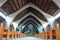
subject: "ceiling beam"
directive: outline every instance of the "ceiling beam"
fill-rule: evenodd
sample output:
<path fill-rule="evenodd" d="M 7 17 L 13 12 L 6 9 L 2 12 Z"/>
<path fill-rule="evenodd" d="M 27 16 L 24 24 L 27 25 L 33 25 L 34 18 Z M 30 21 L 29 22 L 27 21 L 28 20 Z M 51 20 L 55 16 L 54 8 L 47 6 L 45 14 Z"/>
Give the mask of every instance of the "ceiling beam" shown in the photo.
<path fill-rule="evenodd" d="M 16 30 L 17 25 L 25 18 L 30 15 L 31 15 L 36 18 L 38 20 L 40 21 L 38 22 L 42 22 L 40 23 L 45 26 L 43 26 L 45 29 L 48 24 L 44 25 L 46 23 L 48 23 L 40 19 L 32 13 L 32 15 L 30 11 L 30 13 L 29 13 L 19 20 L 14 22 L 13 23 L 13 24 Z"/>
<path fill-rule="evenodd" d="M 8 0 L 0 0 L 0 8 L 4 3 Z"/>
<path fill-rule="evenodd" d="M 29 7 L 31 7 L 37 10 L 43 14 L 46 18 L 48 21 L 48 18 L 52 17 L 54 17 L 46 13 L 36 6 L 34 4 L 30 3 L 26 5 L 14 13 L 7 16 L 8 17 L 12 17 L 11 22 L 16 16 L 16 14 L 17 16 L 20 12 Z"/>
<path fill-rule="evenodd" d="M 15 5 L 18 11 L 19 7 L 18 2 L 17 0 L 13 0 Z"/>
<path fill-rule="evenodd" d="M 60 8 L 60 0 L 52 0 L 56 5 Z"/>

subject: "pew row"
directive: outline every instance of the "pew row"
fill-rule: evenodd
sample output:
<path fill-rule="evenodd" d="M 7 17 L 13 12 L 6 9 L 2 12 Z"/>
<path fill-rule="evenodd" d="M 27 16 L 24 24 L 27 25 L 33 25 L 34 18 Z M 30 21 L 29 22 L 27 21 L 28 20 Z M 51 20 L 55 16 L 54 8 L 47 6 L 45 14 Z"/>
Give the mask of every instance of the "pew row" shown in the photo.
<path fill-rule="evenodd" d="M 6 30 L 3 29 L 3 23 L 1 23 L 0 26 L 0 40 L 3 40 L 1 39 L 5 36 L 3 35 L 6 35 L 6 40 L 10 40 L 9 39 L 11 35 L 12 40 L 17 37 L 17 38 L 21 38 L 26 36 L 26 34 L 18 32 L 10 31 L 9 28 Z"/>
<path fill-rule="evenodd" d="M 58 23 L 57 25 L 57 29 L 55 30 L 52 28 L 51 27 L 49 32 L 45 32 L 37 34 L 35 34 L 35 37 L 37 37 L 48 40 L 49 37 L 50 40 L 54 40 L 53 39 L 55 36 L 56 40 L 60 40 L 60 25 Z"/>

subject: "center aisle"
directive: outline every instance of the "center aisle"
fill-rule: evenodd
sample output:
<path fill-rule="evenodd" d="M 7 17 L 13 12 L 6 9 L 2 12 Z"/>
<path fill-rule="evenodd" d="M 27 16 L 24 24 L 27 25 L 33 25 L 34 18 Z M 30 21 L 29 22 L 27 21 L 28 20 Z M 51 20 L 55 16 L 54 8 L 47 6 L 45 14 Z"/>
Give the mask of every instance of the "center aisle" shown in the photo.
<path fill-rule="evenodd" d="M 16 38 L 12 40 L 44 40 L 46 39 L 44 39 L 33 37 L 25 37 L 23 38 Z M 5 38 L 2 40 L 7 40 Z M 55 40 L 57 39 L 52 39 Z M 9 39 L 11 40 L 13 39 Z M 49 40 L 49 39 L 48 38 L 48 40 Z"/>
<path fill-rule="evenodd" d="M 26 37 L 22 38 L 17 38 L 14 40 L 42 40 L 42 39 L 34 37 Z"/>
<path fill-rule="evenodd" d="M 34 37 L 25 37 L 23 38 L 16 38 L 12 40 L 43 40 L 42 39 Z M 2 40 L 7 40 L 5 38 Z M 13 39 L 9 39 L 11 40 Z"/>

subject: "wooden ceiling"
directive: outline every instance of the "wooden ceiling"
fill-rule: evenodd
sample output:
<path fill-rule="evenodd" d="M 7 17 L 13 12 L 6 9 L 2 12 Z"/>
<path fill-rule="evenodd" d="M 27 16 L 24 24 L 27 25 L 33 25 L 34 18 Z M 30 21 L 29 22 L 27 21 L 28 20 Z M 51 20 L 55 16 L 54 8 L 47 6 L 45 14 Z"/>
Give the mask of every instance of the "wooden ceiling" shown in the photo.
<path fill-rule="evenodd" d="M 30 20 L 33 21 L 33 20 L 36 21 L 37 23 L 42 25 L 41 22 L 39 22 L 39 20 L 38 20 L 36 18 L 30 15 L 28 17 L 25 18 L 21 22 L 19 22 L 20 25 L 22 23 L 26 21 L 30 21 Z M 34 19 L 32 20 L 32 19 Z M 29 18 L 30 18 L 30 19 Z M 29 20 L 28 20 L 29 19 Z"/>
<path fill-rule="evenodd" d="M 47 22 L 47 20 L 40 12 L 35 9 L 31 7 L 28 8 L 24 10 L 15 17 L 13 21 L 16 21 L 20 19 L 25 16 L 28 12 L 31 12 L 42 20 Z"/>
<path fill-rule="evenodd" d="M 34 0 L 31 2 L 40 8 L 40 9 L 49 14 L 52 15 L 59 9 L 57 5 L 51 0 Z"/>
<path fill-rule="evenodd" d="M 59 9 L 57 5 L 51 0 L 7 0 L 7 2 L 3 4 L 1 8 L 6 12 L 6 15 L 9 15 L 17 11 L 25 5 L 29 3 L 30 2 L 34 4 L 42 10 L 48 14 L 52 15 L 53 16 L 55 12 Z M 27 13 L 31 11 L 32 12 L 41 19 L 45 21 L 47 21 L 45 17 L 39 12 L 37 10 L 30 7 L 31 8 L 28 8 L 24 10 L 20 13 L 18 13 L 20 14 L 16 16 L 14 20 L 15 21 L 21 18 L 23 18 L 21 17 L 27 14 Z M 37 15 L 37 13 L 38 13 L 38 14 Z"/>
<path fill-rule="evenodd" d="M 1 8 L 7 13 L 6 15 L 12 14 L 13 13 L 17 11 L 21 8 L 28 3 L 30 2 L 26 0 L 6 0 L 8 1 L 4 4 L 3 5 Z"/>

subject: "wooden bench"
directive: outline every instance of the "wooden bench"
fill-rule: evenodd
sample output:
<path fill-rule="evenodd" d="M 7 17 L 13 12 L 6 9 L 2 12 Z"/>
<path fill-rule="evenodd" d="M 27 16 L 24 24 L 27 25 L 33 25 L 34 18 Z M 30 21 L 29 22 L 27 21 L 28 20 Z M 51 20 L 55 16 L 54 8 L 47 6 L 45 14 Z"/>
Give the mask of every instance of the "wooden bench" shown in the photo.
<path fill-rule="evenodd" d="M 49 36 L 50 40 L 53 40 L 53 37 L 56 37 L 56 40 L 60 40 L 60 25 L 58 23 L 57 25 L 57 29 L 55 30 L 51 28 L 50 27 L 50 31 L 49 32 L 45 32 L 41 33 L 35 35 L 35 37 L 37 37 L 42 38 L 40 37 L 47 39 L 45 40 L 49 40 L 48 39 Z"/>
<path fill-rule="evenodd" d="M 14 32 L 13 30 L 12 33 L 9 29 L 9 28 L 6 30 L 3 29 L 3 23 L 1 23 L 0 26 L 0 40 L 2 40 L 3 36 L 6 35 L 7 35 L 6 40 L 10 40 L 9 39 L 11 35 L 12 40 L 14 40 L 12 39 L 16 37 L 21 38 L 26 36 L 26 34 L 18 32 Z"/>

